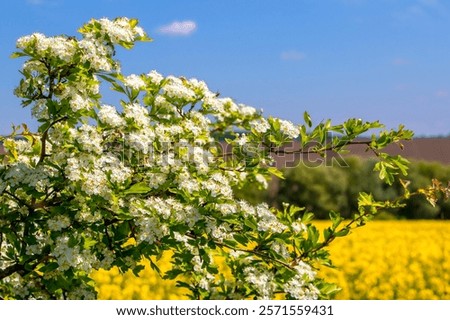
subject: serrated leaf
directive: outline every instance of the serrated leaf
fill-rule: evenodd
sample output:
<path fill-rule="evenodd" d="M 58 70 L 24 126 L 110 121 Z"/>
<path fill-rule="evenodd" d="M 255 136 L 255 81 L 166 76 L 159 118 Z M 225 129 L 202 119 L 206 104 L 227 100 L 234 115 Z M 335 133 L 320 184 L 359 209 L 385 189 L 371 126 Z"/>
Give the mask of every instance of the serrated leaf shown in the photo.
<path fill-rule="evenodd" d="M 317 227 L 310 225 L 307 230 L 308 236 L 308 241 L 309 239 L 314 246 L 318 241 L 320 234 L 319 236 L 319 231 L 315 228 Z"/>
<path fill-rule="evenodd" d="M 310 212 L 305 212 L 302 217 L 301 219 L 301 223 L 302 222 L 306 224 L 312 221 L 314 217 L 314 213 Z"/>
<path fill-rule="evenodd" d="M 358 206 L 370 206 L 373 204 L 374 200 L 372 195 L 364 192 L 360 192 L 362 193 L 359 193 L 358 202 Z"/>
<path fill-rule="evenodd" d="M 177 281 L 176 286 L 179 287 L 186 288 L 190 289 L 191 287 L 192 286 L 188 283 L 181 281 Z"/>
<path fill-rule="evenodd" d="M 337 229 L 336 228 L 343 220 L 343 219 L 340 214 L 334 211 L 330 211 L 329 214 L 330 219 L 332 222 L 333 229 Z"/>
<path fill-rule="evenodd" d="M 330 228 L 325 228 L 323 231 L 323 233 L 325 241 L 327 241 L 330 237 L 332 233 L 332 229 Z"/>
<path fill-rule="evenodd" d="M 137 277 L 138 277 L 140 272 L 145 269 L 145 266 L 141 265 L 138 265 L 132 269 L 133 274 Z"/>
<path fill-rule="evenodd" d="M 163 279 L 168 280 L 166 279 L 172 280 L 176 278 L 179 275 L 185 273 L 181 270 L 173 269 L 168 271 L 164 274 Z"/>

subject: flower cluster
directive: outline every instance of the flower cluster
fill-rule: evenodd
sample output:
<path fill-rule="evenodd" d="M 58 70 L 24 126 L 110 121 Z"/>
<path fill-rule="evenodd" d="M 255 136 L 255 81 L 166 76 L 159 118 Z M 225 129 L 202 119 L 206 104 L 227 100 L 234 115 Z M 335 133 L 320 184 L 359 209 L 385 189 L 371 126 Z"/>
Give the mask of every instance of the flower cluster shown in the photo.
<path fill-rule="evenodd" d="M 66 62 L 70 62 L 73 58 L 76 53 L 77 49 L 77 45 L 76 41 L 67 38 L 62 36 L 51 37 L 47 37 L 40 33 L 34 33 L 34 34 L 27 36 L 22 37 L 17 40 L 17 48 L 23 50 L 31 55 L 49 58 L 60 59 Z"/>

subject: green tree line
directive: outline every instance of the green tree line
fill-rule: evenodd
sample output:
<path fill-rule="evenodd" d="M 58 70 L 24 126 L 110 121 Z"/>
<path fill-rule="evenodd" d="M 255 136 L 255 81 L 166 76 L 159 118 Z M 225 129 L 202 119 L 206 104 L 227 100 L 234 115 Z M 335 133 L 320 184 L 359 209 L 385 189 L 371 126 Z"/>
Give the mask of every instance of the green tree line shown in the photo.
<path fill-rule="evenodd" d="M 282 207 L 285 202 L 297 205 L 315 213 L 316 218 L 327 219 L 330 211 L 340 212 L 342 216 L 348 218 L 358 210 L 357 197 L 358 192 L 362 191 L 373 194 L 376 200 L 386 200 L 398 197 L 404 192 L 401 184 L 397 182 L 390 186 L 378 178 L 378 172 L 373 171 L 375 160 L 368 160 L 355 157 L 344 158 L 347 165 L 319 166 L 313 168 L 305 162 L 293 168 L 283 169 L 286 179 L 273 178 L 267 190 L 260 190 L 250 187 L 236 190 L 237 196 L 255 203 L 262 201 L 266 201 L 273 206 Z M 408 199 L 404 207 L 379 214 L 378 219 L 396 218 L 401 219 L 450 219 L 450 203 L 440 198 L 434 207 L 430 206 L 425 197 L 420 195 Z M 411 181 L 411 189 L 425 188 L 433 178 L 446 182 L 450 180 L 450 166 L 437 163 L 420 161 L 411 163 L 408 176 L 401 178 Z"/>

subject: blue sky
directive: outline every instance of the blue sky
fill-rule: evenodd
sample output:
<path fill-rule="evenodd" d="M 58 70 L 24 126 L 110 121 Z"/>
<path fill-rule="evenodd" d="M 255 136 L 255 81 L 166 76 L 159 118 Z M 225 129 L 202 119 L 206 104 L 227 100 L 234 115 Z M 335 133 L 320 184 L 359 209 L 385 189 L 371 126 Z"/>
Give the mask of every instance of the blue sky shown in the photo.
<path fill-rule="evenodd" d="M 196 0 L 189 1 L 175 0 L 158 1 L 150 0 L 18 0 L 3 1 L 0 7 L 0 65 L 2 69 L 0 80 L 1 109 L 0 134 L 8 133 L 12 123 L 36 123 L 30 117 L 30 110 L 21 108 L 19 99 L 11 93 L 20 78 L 19 70 L 24 60 L 8 58 L 15 48 L 15 41 L 18 37 L 35 32 L 56 35 L 60 34 L 77 35 L 76 30 L 91 18 L 126 16 L 137 18 L 155 42 L 139 44 L 133 51 L 121 50 L 118 54 L 124 73 L 143 73 L 154 69 L 165 75 L 170 74 L 197 78 L 205 81 L 211 89 L 245 104 L 264 110 L 264 114 L 286 118 L 301 123 L 304 109 L 309 111 L 316 122 L 331 118 L 335 123 L 353 117 L 369 120 L 379 120 L 392 128 L 402 123 L 420 135 L 450 135 L 450 1 L 442 0 Z"/>

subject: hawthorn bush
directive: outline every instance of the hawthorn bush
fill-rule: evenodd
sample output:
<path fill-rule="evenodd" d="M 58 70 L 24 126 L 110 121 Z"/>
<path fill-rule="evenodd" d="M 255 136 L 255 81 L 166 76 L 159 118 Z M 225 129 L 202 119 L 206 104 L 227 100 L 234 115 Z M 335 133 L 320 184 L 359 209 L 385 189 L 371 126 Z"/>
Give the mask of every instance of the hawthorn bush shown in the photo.
<path fill-rule="evenodd" d="M 270 208 L 266 203 L 252 204 L 235 198 L 233 190 L 258 186 L 265 188 L 271 175 L 282 176 L 273 166 L 273 156 L 288 152 L 282 147 L 289 141 L 299 138 L 302 146 L 291 153 L 323 153 L 330 150 L 341 152 L 351 143 L 364 143 L 378 158 L 375 168 L 383 180 L 392 184 L 399 173 L 406 173 L 408 161 L 400 157 L 392 157 L 379 151 L 388 144 L 412 138 L 412 132 L 400 126 L 397 130 L 384 131 L 380 123 L 352 119 L 334 126 L 329 120 L 313 126 L 308 113 L 304 114 L 305 124 L 295 125 L 289 121 L 271 117 L 266 118 L 255 109 L 211 92 L 203 81 L 162 75 L 155 71 L 141 74 L 123 75 L 114 57 L 117 47 L 132 48 L 136 42 L 150 40 L 134 18 L 91 20 L 80 29 L 81 39 L 66 35 L 49 37 L 37 33 L 18 39 L 16 57 L 26 58 L 21 71 L 23 77 L 15 92 L 25 106 L 29 106 L 39 125 L 37 132 L 31 132 L 26 125 L 15 126 L 10 136 L 1 138 L 7 153 L 1 156 L 0 181 L 0 297 L 4 299 L 95 299 L 96 294 L 90 274 L 94 270 L 117 267 L 123 272 L 131 269 L 137 276 L 143 267 L 138 261 L 148 258 L 152 268 L 158 271 L 158 260 L 165 251 L 172 251 L 171 267 L 163 277 L 178 280 L 178 285 L 187 288 L 191 299 L 238 299 L 269 298 L 306 299 L 329 298 L 338 288 L 317 276 L 316 269 L 331 264 L 326 246 L 336 238 L 347 235 L 352 228 L 362 225 L 382 208 L 400 206 L 401 200 L 378 202 L 369 194 L 359 193 L 358 211 L 351 220 L 344 222 L 339 213 L 330 211 L 331 226 L 325 229 L 322 236 L 312 222 L 313 213 L 286 203 L 282 209 Z M 101 83 L 107 83 L 123 97 L 116 106 L 102 104 Z M 380 130 L 365 142 L 354 139 L 372 129 Z M 215 261 L 218 257 L 225 262 L 227 276 L 219 273 Z M 425 190 L 430 196 L 443 189 L 439 186 Z M 226 146 L 217 139 L 227 135 Z"/>

